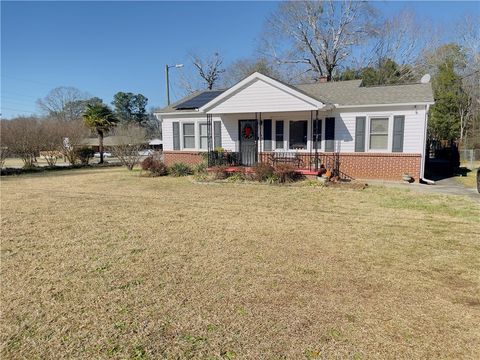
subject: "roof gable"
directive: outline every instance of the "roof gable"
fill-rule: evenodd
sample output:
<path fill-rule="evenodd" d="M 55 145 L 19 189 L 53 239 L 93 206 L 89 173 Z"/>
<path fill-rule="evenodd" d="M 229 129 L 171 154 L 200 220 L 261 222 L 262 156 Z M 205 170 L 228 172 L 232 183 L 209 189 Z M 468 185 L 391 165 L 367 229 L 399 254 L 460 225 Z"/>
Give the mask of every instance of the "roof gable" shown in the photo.
<path fill-rule="evenodd" d="M 286 85 L 279 81 L 256 72 L 238 83 L 200 108 L 199 111 L 210 113 L 247 113 L 262 112 L 285 111 L 297 111 L 314 110 L 325 107 L 322 102 L 312 97 L 293 87 Z"/>

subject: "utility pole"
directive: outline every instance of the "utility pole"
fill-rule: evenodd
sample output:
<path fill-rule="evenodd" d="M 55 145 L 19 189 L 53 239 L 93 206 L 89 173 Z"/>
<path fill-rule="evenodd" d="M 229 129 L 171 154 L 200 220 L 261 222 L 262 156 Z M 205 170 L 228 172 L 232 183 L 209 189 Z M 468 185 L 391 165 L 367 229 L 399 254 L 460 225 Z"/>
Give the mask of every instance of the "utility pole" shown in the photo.
<path fill-rule="evenodd" d="M 166 90 L 167 102 L 167 106 L 170 105 L 170 99 L 169 80 L 169 68 L 173 68 L 173 67 L 177 68 L 181 68 L 185 65 L 181 64 L 178 64 L 169 66 L 168 63 L 166 66 L 165 64 L 166 82 Z"/>

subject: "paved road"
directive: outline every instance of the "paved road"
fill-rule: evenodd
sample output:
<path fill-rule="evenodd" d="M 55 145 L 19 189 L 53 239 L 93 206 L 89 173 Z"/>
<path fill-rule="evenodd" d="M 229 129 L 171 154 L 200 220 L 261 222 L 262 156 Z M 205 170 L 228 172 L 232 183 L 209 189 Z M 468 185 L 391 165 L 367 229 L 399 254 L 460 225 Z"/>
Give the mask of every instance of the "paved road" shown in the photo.
<path fill-rule="evenodd" d="M 480 194 L 473 188 L 467 188 L 461 184 L 456 181 L 455 176 L 450 178 L 446 178 L 435 182 L 435 185 L 430 185 L 414 183 L 410 184 L 400 182 L 388 181 L 367 180 L 366 182 L 373 185 L 383 185 L 389 187 L 393 187 L 409 189 L 413 191 L 417 191 L 427 193 L 436 193 L 448 195 L 466 196 L 480 203 Z"/>

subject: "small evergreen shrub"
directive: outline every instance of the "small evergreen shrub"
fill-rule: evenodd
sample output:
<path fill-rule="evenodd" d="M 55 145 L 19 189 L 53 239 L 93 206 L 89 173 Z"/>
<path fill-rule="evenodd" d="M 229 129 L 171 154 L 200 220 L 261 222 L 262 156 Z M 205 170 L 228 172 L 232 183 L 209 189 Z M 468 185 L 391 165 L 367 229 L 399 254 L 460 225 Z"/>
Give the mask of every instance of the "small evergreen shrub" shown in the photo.
<path fill-rule="evenodd" d="M 207 167 L 206 163 L 202 163 L 204 162 L 194 165 L 193 170 L 194 175 L 207 174 Z"/>
<path fill-rule="evenodd" d="M 236 172 L 227 177 L 227 181 L 230 182 L 234 183 L 237 182 L 242 182 L 245 180 L 245 176 L 243 173 L 239 172 Z"/>
<path fill-rule="evenodd" d="M 79 160 L 80 160 L 81 164 L 86 165 L 89 163 L 90 159 L 92 159 L 94 155 L 94 150 L 88 147 L 82 147 L 75 150 L 76 156 Z"/>
<path fill-rule="evenodd" d="M 298 177 L 295 171 L 295 167 L 290 164 L 284 164 L 280 163 L 275 166 L 273 175 L 274 174 L 278 179 L 278 183 L 283 183 L 295 181 Z"/>
<path fill-rule="evenodd" d="M 151 176 L 164 176 L 168 174 L 168 169 L 166 165 L 159 159 L 157 158 L 153 155 L 146 157 L 140 164 L 142 169 L 143 170 L 148 171 Z"/>
<path fill-rule="evenodd" d="M 260 182 L 265 181 L 274 174 L 274 169 L 270 164 L 264 163 L 257 163 L 253 168 L 253 179 Z"/>
<path fill-rule="evenodd" d="M 269 176 L 265 179 L 266 183 L 270 185 L 277 184 L 279 181 L 279 179 L 277 175 L 273 174 Z"/>
<path fill-rule="evenodd" d="M 169 173 L 173 176 L 178 177 L 191 175 L 193 173 L 192 168 L 187 164 L 183 163 L 179 162 L 181 163 L 175 163 L 171 165 L 169 169 Z"/>

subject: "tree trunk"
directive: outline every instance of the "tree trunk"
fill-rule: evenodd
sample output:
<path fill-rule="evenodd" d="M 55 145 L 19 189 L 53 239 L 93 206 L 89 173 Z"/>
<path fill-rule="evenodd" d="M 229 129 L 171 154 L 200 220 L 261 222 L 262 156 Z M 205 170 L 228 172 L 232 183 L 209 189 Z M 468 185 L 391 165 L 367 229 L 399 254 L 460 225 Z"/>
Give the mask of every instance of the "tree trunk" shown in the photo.
<path fill-rule="evenodd" d="M 104 162 L 104 155 L 103 153 L 104 149 L 103 144 L 104 136 L 103 131 L 98 130 L 99 147 L 100 157 L 100 162 L 98 163 L 103 164 Z"/>

